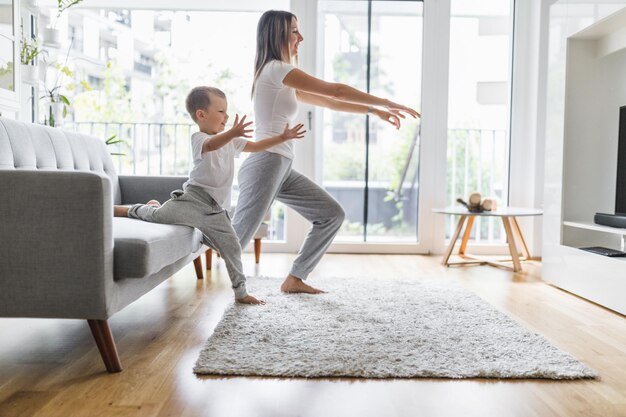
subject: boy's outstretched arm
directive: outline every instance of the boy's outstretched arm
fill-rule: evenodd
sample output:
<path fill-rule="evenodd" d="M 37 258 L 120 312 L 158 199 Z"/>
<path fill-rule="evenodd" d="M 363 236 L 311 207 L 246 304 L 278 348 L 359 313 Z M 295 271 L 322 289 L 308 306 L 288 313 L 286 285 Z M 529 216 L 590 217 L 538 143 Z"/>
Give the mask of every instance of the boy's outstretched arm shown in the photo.
<path fill-rule="evenodd" d="M 227 144 L 235 138 L 239 137 L 250 138 L 250 134 L 253 130 L 247 128 L 254 122 L 245 122 L 246 117 L 245 114 L 240 121 L 238 115 L 236 115 L 233 127 L 227 131 L 207 139 L 203 142 L 202 153 L 214 151 L 219 149 Z"/>
<path fill-rule="evenodd" d="M 254 142 L 248 142 L 243 149 L 244 152 L 259 152 L 286 141 L 289 140 L 299 138 L 303 138 L 306 131 L 302 129 L 304 124 L 298 124 L 290 129 L 288 124 L 287 124 L 282 134 L 277 136 L 272 137 Z"/>

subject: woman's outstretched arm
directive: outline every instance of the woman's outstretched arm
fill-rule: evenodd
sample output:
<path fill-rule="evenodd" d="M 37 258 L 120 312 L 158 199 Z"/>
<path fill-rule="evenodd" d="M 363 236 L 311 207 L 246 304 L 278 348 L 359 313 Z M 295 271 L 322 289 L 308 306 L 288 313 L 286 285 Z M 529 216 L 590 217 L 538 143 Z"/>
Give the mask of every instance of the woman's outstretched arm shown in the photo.
<path fill-rule="evenodd" d="M 296 68 L 290 71 L 284 78 L 283 83 L 287 86 L 295 89 L 301 92 L 310 93 L 339 101 L 356 104 L 381 106 L 386 108 L 392 113 L 399 117 L 403 117 L 402 112 L 406 113 L 415 118 L 420 116 L 418 112 L 411 108 L 364 92 L 344 84 L 338 83 L 331 83 L 321 80 L 306 73 Z"/>
<path fill-rule="evenodd" d="M 398 129 L 400 128 L 400 121 L 398 115 L 392 114 L 391 112 L 365 105 L 346 102 L 298 90 L 296 94 L 297 99 L 302 102 L 313 105 L 328 108 L 332 110 L 354 113 L 366 114 L 370 111 L 381 119 L 393 125 Z M 400 114 L 400 117 L 404 118 L 404 115 Z"/>

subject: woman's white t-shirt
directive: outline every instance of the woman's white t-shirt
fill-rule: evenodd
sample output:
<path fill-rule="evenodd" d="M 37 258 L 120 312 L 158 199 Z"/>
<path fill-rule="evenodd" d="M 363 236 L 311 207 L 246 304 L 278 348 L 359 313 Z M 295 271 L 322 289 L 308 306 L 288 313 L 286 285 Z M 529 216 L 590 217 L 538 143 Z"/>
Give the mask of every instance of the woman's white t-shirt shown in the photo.
<path fill-rule="evenodd" d="M 298 111 L 295 89 L 286 86 L 282 83 L 286 75 L 296 67 L 278 60 L 274 60 L 267 63 L 260 73 L 256 81 L 253 99 L 255 125 L 255 140 L 260 140 L 282 134 L 287 124 L 292 127 Z M 294 141 L 289 140 L 267 149 L 267 151 L 279 154 L 291 159 L 294 159 Z"/>
<path fill-rule="evenodd" d="M 197 132 L 192 135 L 191 140 L 193 166 L 189 174 L 189 180 L 184 184 L 183 189 L 188 185 L 194 185 L 202 188 L 223 208 L 227 210 L 231 209 L 231 190 L 234 177 L 234 158 L 239 156 L 248 141 L 241 138 L 235 138 L 222 147 L 214 151 L 202 153 L 202 148 L 206 139 L 214 136 L 201 132 Z"/>

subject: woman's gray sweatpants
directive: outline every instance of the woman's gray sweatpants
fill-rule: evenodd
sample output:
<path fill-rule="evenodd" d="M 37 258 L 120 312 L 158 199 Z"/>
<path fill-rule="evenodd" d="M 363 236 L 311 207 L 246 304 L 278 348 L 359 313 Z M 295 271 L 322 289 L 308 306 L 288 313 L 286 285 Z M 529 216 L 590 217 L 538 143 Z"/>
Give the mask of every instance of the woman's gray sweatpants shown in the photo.
<path fill-rule="evenodd" d="M 310 179 L 291 168 L 292 160 L 276 153 L 266 152 L 253 153 L 242 165 L 238 175 L 240 192 L 233 220 L 233 225 L 242 247 L 249 243 L 275 199 L 293 209 L 311 222 L 312 226 L 295 260 L 290 274 L 301 279 L 306 279 L 325 253 L 341 226 L 345 217 L 345 212 L 338 202 L 322 188 Z"/>
<path fill-rule="evenodd" d="M 177 190 L 171 193 L 172 198 L 159 207 L 141 204 L 134 204 L 129 211 L 128 216 L 150 222 L 165 224 L 185 225 L 199 229 L 204 236 L 203 243 L 219 251 L 225 262 L 236 298 L 241 299 L 247 295 L 246 286 L 246 278 L 243 272 L 241 260 L 241 247 L 226 211 L 216 203 L 210 195 L 200 187 L 191 185 L 186 187 L 185 191 Z"/>

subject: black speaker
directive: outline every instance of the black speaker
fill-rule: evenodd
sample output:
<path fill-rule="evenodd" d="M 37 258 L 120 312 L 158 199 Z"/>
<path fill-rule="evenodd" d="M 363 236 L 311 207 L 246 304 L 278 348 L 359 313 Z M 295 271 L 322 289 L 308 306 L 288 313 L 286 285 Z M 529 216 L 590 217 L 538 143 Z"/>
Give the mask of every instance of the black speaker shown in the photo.
<path fill-rule="evenodd" d="M 602 213 L 596 213 L 594 217 L 594 223 L 607 226 L 619 228 L 626 228 L 626 216 L 622 215 L 617 215 Z"/>

